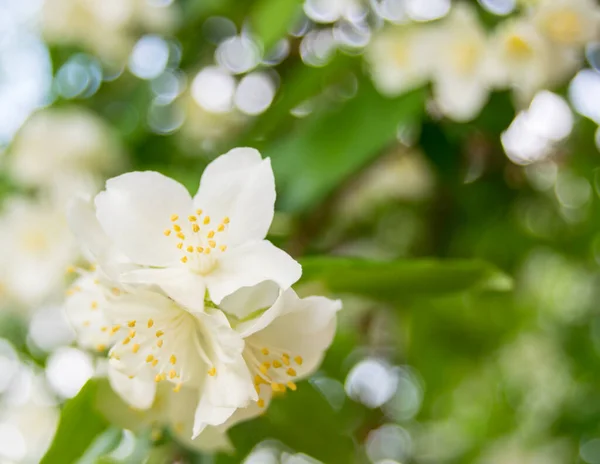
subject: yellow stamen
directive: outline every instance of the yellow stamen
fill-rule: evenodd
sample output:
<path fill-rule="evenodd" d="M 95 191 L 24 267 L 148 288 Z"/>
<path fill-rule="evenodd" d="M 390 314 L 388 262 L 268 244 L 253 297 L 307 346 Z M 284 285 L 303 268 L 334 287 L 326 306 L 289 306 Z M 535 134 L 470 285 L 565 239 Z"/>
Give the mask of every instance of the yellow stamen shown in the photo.
<path fill-rule="evenodd" d="M 181 230 L 182 230 L 180 226 L 176 224 L 174 224 L 173 228 L 175 232 L 181 232 Z"/>
<path fill-rule="evenodd" d="M 212 377 L 216 376 L 216 374 L 217 372 L 215 367 L 213 367 L 208 371 L 208 375 L 210 376 L 214 376 Z"/>
<path fill-rule="evenodd" d="M 197 217 L 196 217 L 192 215 L 190 215 L 189 217 L 188 215 L 188 220 L 191 222 L 195 222 L 197 221 Z"/>
<path fill-rule="evenodd" d="M 265 375 L 270 367 L 270 363 L 268 362 L 264 362 L 259 368 L 260 371 Z"/>
<path fill-rule="evenodd" d="M 154 368 L 157 364 L 158 362 L 158 359 L 154 359 L 151 363 Z"/>
<path fill-rule="evenodd" d="M 140 348 L 140 344 L 136 343 L 132 346 L 132 351 L 134 354 L 138 352 Z"/>
<path fill-rule="evenodd" d="M 128 321 L 127 325 L 131 328 L 135 327 L 136 323 L 136 320 L 130 320 L 132 321 Z"/>
<path fill-rule="evenodd" d="M 131 340 L 129 337 L 127 337 L 123 340 L 122 344 L 124 345 L 128 344 Z"/>
<path fill-rule="evenodd" d="M 180 243 L 177 243 L 176 247 L 179 249 L 182 249 L 183 247 L 183 242 L 178 242 Z"/>
<path fill-rule="evenodd" d="M 295 383 L 290 381 L 286 383 L 288 384 L 287 385 L 290 390 L 295 391 L 297 390 L 297 387 Z"/>
<path fill-rule="evenodd" d="M 192 253 L 194 251 L 194 247 L 193 246 L 189 246 L 186 248 L 187 252 Z"/>
<path fill-rule="evenodd" d="M 128 334 L 130 338 L 134 338 L 136 334 L 136 331 L 132 329 L 132 330 L 129 331 L 129 334 Z"/>
<path fill-rule="evenodd" d="M 302 365 L 303 362 L 303 358 L 300 356 L 296 356 L 294 359 L 294 360 L 298 365 Z"/>
<path fill-rule="evenodd" d="M 289 355 L 285 354 L 282 355 L 282 360 L 285 365 L 288 366 L 290 365 L 290 359 Z"/>
<path fill-rule="evenodd" d="M 211 231 L 208 232 L 207 237 L 208 238 L 213 238 L 215 234 L 215 232 L 211 230 Z"/>
<path fill-rule="evenodd" d="M 274 360 L 273 363 L 272 362 L 274 368 L 280 368 L 282 365 L 280 361 L 276 360 Z"/>
<path fill-rule="evenodd" d="M 224 226 L 223 224 L 220 224 L 217 229 L 218 232 L 223 232 L 225 227 Z"/>
<path fill-rule="evenodd" d="M 150 318 L 147 323 L 147 327 L 149 328 L 153 327 L 154 323 L 153 319 Z"/>
<path fill-rule="evenodd" d="M 208 243 L 211 248 L 215 248 L 216 246 L 216 242 L 213 240 L 209 240 Z"/>
<path fill-rule="evenodd" d="M 173 392 L 177 393 L 178 392 L 181 390 L 182 384 L 183 383 L 179 383 L 173 388 Z"/>
<path fill-rule="evenodd" d="M 163 342 L 165 342 L 161 339 L 157 341 L 157 345 L 160 349 L 163 345 Z"/>
<path fill-rule="evenodd" d="M 120 330 L 121 326 L 120 325 L 116 325 L 112 327 L 111 331 L 111 335 L 113 335 Z"/>
<path fill-rule="evenodd" d="M 198 209 L 197 208 L 196 213 L 198 216 L 202 215 L 203 211 L 202 209 Z"/>
<path fill-rule="evenodd" d="M 164 336 L 164 332 L 161 330 L 157 330 L 155 335 L 157 336 L 155 337 L 161 337 L 163 334 Z"/>
<path fill-rule="evenodd" d="M 210 217 L 208 216 L 206 216 L 203 221 L 204 226 L 205 225 L 208 225 L 210 222 Z"/>
<path fill-rule="evenodd" d="M 108 327 L 104 326 L 102 326 L 101 329 L 102 332 L 106 332 L 108 329 Z"/>
<path fill-rule="evenodd" d="M 149 363 L 150 363 L 154 360 L 154 356 L 151 354 L 149 354 L 146 358 L 146 362 Z"/>
<path fill-rule="evenodd" d="M 269 352 L 268 348 L 264 347 L 266 348 L 262 348 L 261 351 L 263 355 L 268 356 L 270 352 Z"/>
<path fill-rule="evenodd" d="M 225 224 L 229 224 L 230 220 L 229 217 L 225 217 L 222 222 Z"/>
<path fill-rule="evenodd" d="M 170 229 L 166 229 L 164 232 L 165 237 L 166 236 L 170 236 L 171 232 L 171 230 Z"/>
<path fill-rule="evenodd" d="M 176 357 L 173 353 L 170 357 L 170 363 L 174 365 L 176 364 Z"/>
<path fill-rule="evenodd" d="M 97 351 L 101 352 L 105 350 L 106 349 L 106 345 L 102 344 L 98 344 L 96 347 Z"/>
<path fill-rule="evenodd" d="M 170 379 L 174 379 L 176 376 L 177 375 L 175 370 L 170 370 L 169 375 L 169 377 Z"/>
<path fill-rule="evenodd" d="M 177 214 L 173 214 L 172 216 L 171 214 L 170 220 L 173 222 L 177 220 L 178 220 L 179 216 Z"/>
<path fill-rule="evenodd" d="M 198 224 L 193 224 L 192 228 L 193 232 L 197 233 L 198 232 L 200 231 L 200 228 Z"/>
<path fill-rule="evenodd" d="M 204 254 L 208 255 L 209 253 L 210 255 L 211 249 L 207 247 L 207 248 L 204 249 Z"/>
<path fill-rule="evenodd" d="M 196 250 L 198 253 L 202 253 L 204 250 L 204 248 L 199 246 L 196 249 Z"/>
<path fill-rule="evenodd" d="M 180 231 L 177 235 L 177 237 L 181 239 L 181 240 L 185 240 L 185 235 L 181 232 Z"/>
<path fill-rule="evenodd" d="M 286 372 L 289 376 L 293 377 L 297 375 L 296 371 L 294 371 L 296 370 L 290 367 Z"/>
<path fill-rule="evenodd" d="M 264 399 L 260 398 L 257 402 L 257 404 L 260 408 L 264 408 L 265 407 L 265 403 Z"/>
<path fill-rule="evenodd" d="M 97 301 L 93 301 L 91 304 L 91 308 L 92 310 L 96 310 L 98 308 L 98 304 Z"/>
<path fill-rule="evenodd" d="M 226 245 L 222 245 L 218 248 L 220 248 L 221 252 L 225 252 L 227 248 L 227 246 Z"/>
<path fill-rule="evenodd" d="M 181 262 L 183 263 L 186 263 L 188 260 L 189 259 L 185 256 L 181 258 Z"/>
<path fill-rule="evenodd" d="M 157 383 L 161 381 L 162 380 L 162 376 L 160 374 L 156 374 L 155 378 L 155 382 L 157 382 Z"/>

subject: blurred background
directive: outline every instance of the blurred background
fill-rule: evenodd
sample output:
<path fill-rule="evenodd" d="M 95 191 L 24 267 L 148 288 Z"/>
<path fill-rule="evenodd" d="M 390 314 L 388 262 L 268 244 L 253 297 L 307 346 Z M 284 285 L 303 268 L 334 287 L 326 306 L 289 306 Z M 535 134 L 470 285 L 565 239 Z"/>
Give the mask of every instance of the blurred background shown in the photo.
<path fill-rule="evenodd" d="M 600 464 L 600 239 L 600 4 L 589 0 L 0 0 L 0 463 L 38 463 L 51 444 L 61 414 L 80 414 L 85 423 L 69 441 L 57 435 L 46 463 L 351 463 Z M 134 428 L 122 425 L 128 409 L 78 393 L 88 379 L 104 375 L 99 355 L 78 349 L 62 314 L 63 296 L 72 278 L 65 271 L 82 256 L 65 222 L 64 209 L 73 194 L 96 194 L 106 178 L 131 170 L 159 170 L 194 190 L 208 161 L 234 146 L 253 146 L 272 159 L 278 190 L 278 209 L 269 238 L 305 264 L 299 293 L 322 293 L 344 299 L 337 335 L 321 369 L 295 392 L 277 398 L 263 416 L 229 431 L 235 451 L 206 453 L 179 442 L 158 424 L 139 420 Z"/>

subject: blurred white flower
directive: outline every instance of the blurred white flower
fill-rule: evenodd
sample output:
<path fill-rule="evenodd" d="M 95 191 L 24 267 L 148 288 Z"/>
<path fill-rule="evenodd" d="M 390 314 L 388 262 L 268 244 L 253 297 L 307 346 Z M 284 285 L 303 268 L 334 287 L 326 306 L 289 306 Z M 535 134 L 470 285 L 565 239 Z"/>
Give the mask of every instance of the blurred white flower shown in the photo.
<path fill-rule="evenodd" d="M 595 0 L 540 0 L 533 16 L 533 20 L 539 31 L 545 36 L 556 44 L 563 46 L 573 46 L 580 47 L 599 36 L 600 26 L 600 7 Z"/>
<path fill-rule="evenodd" d="M 124 63 L 140 31 L 167 32 L 173 28 L 177 19 L 175 8 L 144 0 L 105 0 L 101 2 L 90 0 L 46 0 L 43 5 L 42 18 L 42 28 L 44 36 L 50 43 L 68 44 L 82 46 L 105 60 Z"/>
<path fill-rule="evenodd" d="M 75 190 L 83 190 L 93 194 L 99 185 L 97 178 L 117 169 L 121 163 L 121 150 L 109 128 L 103 120 L 85 108 L 68 107 L 62 108 L 41 110 L 30 117 L 18 133 L 10 150 L 9 167 L 12 176 L 20 182 L 29 187 L 48 187 L 55 189 L 70 190 L 64 194 L 69 196 Z"/>
<path fill-rule="evenodd" d="M 366 50 L 365 57 L 371 68 L 371 75 L 378 90 L 388 96 L 397 96 L 425 84 L 429 78 L 432 65 L 431 46 L 435 41 L 428 26 L 414 27 L 401 26 L 386 29 L 374 37 Z"/>
<path fill-rule="evenodd" d="M 488 52 L 489 48 L 487 35 L 474 9 L 465 4 L 461 4 L 453 8 L 449 18 L 442 22 L 434 34 L 435 40 L 435 50 L 437 58 L 433 63 L 433 91 L 435 100 L 441 112 L 452 119 L 459 121 L 468 121 L 477 116 L 487 101 L 490 87 Z"/>
<path fill-rule="evenodd" d="M 301 266 L 288 255 L 264 239 L 273 218 L 275 197 L 274 178 L 269 159 L 263 160 L 257 150 L 239 147 L 216 159 L 204 170 L 198 192 L 193 199 L 181 184 L 156 172 L 133 172 L 108 180 L 106 190 L 95 198 L 97 220 L 79 221 L 81 234 L 98 237 L 105 234 L 112 246 L 140 268 L 121 273 L 119 280 L 131 284 L 154 284 L 160 286 L 169 296 L 188 308 L 203 310 L 206 290 L 214 303 L 220 303 L 223 298 L 241 287 L 254 285 L 266 280 L 273 280 L 284 289 L 290 287 L 301 276 Z M 100 267 L 112 265 L 99 259 Z M 94 244 L 86 243 L 90 249 Z"/>
<path fill-rule="evenodd" d="M 27 199 L 14 197 L 6 200 L 0 218 L 0 242 L 6 245 L 0 249 L 0 287 L 5 295 L 4 301 L 32 307 L 58 297 L 64 291 L 66 269 L 79 255 L 76 244 L 70 232 L 63 212 L 48 204 Z"/>

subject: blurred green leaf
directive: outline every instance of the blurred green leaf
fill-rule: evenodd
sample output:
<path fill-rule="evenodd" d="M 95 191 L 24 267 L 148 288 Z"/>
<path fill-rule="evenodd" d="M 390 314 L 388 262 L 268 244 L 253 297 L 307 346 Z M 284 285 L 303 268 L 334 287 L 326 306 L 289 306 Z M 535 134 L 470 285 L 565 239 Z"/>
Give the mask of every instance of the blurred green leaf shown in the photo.
<path fill-rule="evenodd" d="M 285 36 L 288 29 L 301 10 L 301 2 L 298 0 L 259 0 L 254 6 L 251 16 L 251 22 L 254 32 L 262 42 L 266 53 L 280 39 Z"/>
<path fill-rule="evenodd" d="M 62 410 L 59 424 L 51 446 L 39 464 L 67 464 L 75 462 L 81 457 L 95 440 L 110 424 L 100 415 L 95 406 L 95 401 L 97 382 L 92 379 L 87 382 L 78 395 L 66 402 Z"/>
<path fill-rule="evenodd" d="M 508 290 L 512 283 L 510 278 L 488 263 L 476 260 L 447 261 L 429 260 L 376 261 L 351 258 L 315 257 L 302 259 L 303 281 L 320 281 L 330 290 L 337 293 L 351 293 L 365 295 L 379 300 L 396 301 L 418 296 L 437 296 L 477 289 Z"/>
<path fill-rule="evenodd" d="M 280 192 L 280 207 L 285 211 L 298 213 L 309 210 L 331 193 L 338 185 L 379 155 L 386 146 L 395 141 L 399 125 L 403 124 L 416 123 L 423 111 L 425 94 L 421 89 L 394 99 L 389 99 L 382 96 L 375 90 L 370 82 L 360 81 L 357 96 L 328 111 L 308 119 L 293 133 L 268 148 L 266 155 L 272 158 Z"/>

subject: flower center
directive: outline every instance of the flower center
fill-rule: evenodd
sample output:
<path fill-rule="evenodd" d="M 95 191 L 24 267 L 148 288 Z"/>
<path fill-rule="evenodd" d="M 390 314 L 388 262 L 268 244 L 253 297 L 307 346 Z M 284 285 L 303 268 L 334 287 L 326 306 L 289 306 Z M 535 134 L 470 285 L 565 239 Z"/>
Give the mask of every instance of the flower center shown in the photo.
<path fill-rule="evenodd" d="M 532 53 L 532 49 L 529 43 L 519 35 L 514 34 L 507 38 L 506 45 L 506 50 L 509 55 L 517 59 L 524 59 L 529 58 Z"/>
<path fill-rule="evenodd" d="M 223 253 L 228 249 L 225 242 L 227 229 L 230 221 L 228 217 L 223 218 L 221 222 L 215 227 L 211 225 L 211 219 L 209 215 L 204 215 L 202 210 L 198 209 L 184 221 L 179 222 L 180 218 L 177 214 L 170 215 L 172 226 L 164 230 L 164 235 L 173 241 L 173 245 L 180 250 L 182 255 L 180 261 L 185 265 L 190 267 L 192 271 L 202 275 L 209 274 L 216 266 L 219 258 L 215 255 L 216 251 Z"/>
<path fill-rule="evenodd" d="M 478 45 L 474 43 L 460 42 L 454 46 L 452 51 L 453 61 L 456 69 L 459 73 L 466 74 L 472 72 L 479 58 L 479 49 Z"/>
<path fill-rule="evenodd" d="M 200 332 L 197 321 L 189 312 L 174 308 L 167 315 L 143 320 L 130 320 L 122 324 L 117 324 L 110 329 L 111 334 L 119 334 L 119 340 L 111 351 L 111 358 L 119 361 L 131 378 L 145 371 L 150 373 L 156 382 L 167 380 L 175 383 L 174 392 L 179 392 L 184 382 L 197 386 L 206 372 L 201 369 L 201 365 L 212 365 Z M 216 375 L 216 369 L 212 366 L 207 373 L 212 376 Z"/>
<path fill-rule="evenodd" d="M 571 44 L 579 40 L 582 30 L 583 29 L 581 19 L 577 13 L 569 9 L 563 9 L 550 14 L 545 22 L 545 27 L 549 36 L 555 41 L 566 44 Z"/>
<path fill-rule="evenodd" d="M 254 380 L 256 390 L 260 395 L 260 385 L 266 385 L 272 389 L 273 393 L 278 393 L 285 392 L 288 388 L 294 392 L 297 388 L 296 384 L 292 381 L 297 374 L 294 365 L 300 366 L 303 362 L 303 358 L 298 355 L 293 355 L 285 351 L 280 350 L 274 347 L 259 347 L 251 341 L 247 340 L 247 349 L 244 354 L 247 363 L 255 375 Z M 257 403 L 259 407 L 264 407 L 265 403 L 260 397 Z"/>

